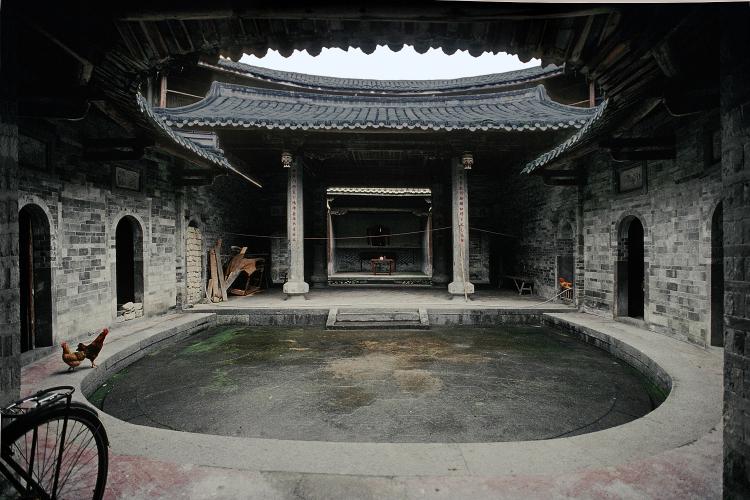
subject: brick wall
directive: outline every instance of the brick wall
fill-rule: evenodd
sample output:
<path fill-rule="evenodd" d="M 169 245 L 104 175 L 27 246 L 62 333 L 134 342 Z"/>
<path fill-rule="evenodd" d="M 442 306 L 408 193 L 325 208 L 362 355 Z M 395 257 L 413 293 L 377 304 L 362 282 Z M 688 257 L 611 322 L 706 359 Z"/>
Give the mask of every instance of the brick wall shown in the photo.
<path fill-rule="evenodd" d="M 675 122 L 676 160 L 646 161 L 646 184 L 645 189 L 622 193 L 616 191 L 613 169 L 617 167 L 604 152 L 594 154 L 586 164 L 587 182 L 584 192 L 583 210 L 585 286 L 584 310 L 608 316 L 620 314 L 616 306 L 618 278 L 616 268 L 621 223 L 628 216 L 636 216 L 644 226 L 645 278 L 645 303 L 644 321 L 650 329 L 699 344 L 706 344 L 710 331 L 710 295 L 711 217 L 721 197 L 720 167 L 706 158 L 706 142 L 714 125 L 715 115 L 708 114 Z M 651 122 L 633 133 L 649 134 L 649 127 L 656 127 L 658 123 Z"/>
<path fill-rule="evenodd" d="M 242 201 L 253 188 L 243 182 L 220 177 L 210 186 L 186 189 L 176 187 L 174 159 L 155 153 L 136 161 L 87 161 L 80 145 L 93 129 L 115 134 L 117 129 L 103 117 L 92 113 L 82 123 L 53 126 L 47 123 L 25 122 L 20 126 L 21 135 L 32 138 L 26 142 L 19 175 L 18 194 L 22 205 L 29 203 L 41 207 L 50 223 L 53 299 L 56 312 L 53 316 L 54 342 L 73 338 L 110 324 L 114 321 L 117 304 L 116 287 L 116 255 L 115 234 L 118 223 L 125 216 L 136 222 L 141 238 L 140 244 L 143 267 L 143 302 L 145 315 L 159 314 L 177 306 L 183 300 L 185 257 L 185 231 L 177 229 L 194 219 L 204 233 L 204 243 L 213 245 L 218 237 L 224 236 L 226 254 L 234 238 L 226 236 L 225 231 L 248 232 L 249 210 Z M 122 168 L 141 173 L 141 188 L 133 190 L 116 187 L 112 178 L 114 168 Z"/>
<path fill-rule="evenodd" d="M 19 379 L 20 325 L 19 306 L 18 213 L 17 192 L 18 187 L 17 164 L 17 148 L 18 136 L 14 104 L 3 99 L 0 103 L 0 405 L 18 396 L 20 384 Z"/>
<path fill-rule="evenodd" d="M 502 255 L 502 274 L 518 274 L 533 278 L 534 293 L 546 298 L 554 297 L 558 292 L 558 256 L 572 255 L 574 259 L 577 254 L 577 248 L 575 244 L 577 193 L 577 188 L 569 186 L 546 186 L 540 177 L 521 175 L 515 172 L 502 178 L 496 187 L 499 194 L 494 201 L 493 212 L 497 230 L 516 237 L 501 237 L 496 251 Z"/>
<path fill-rule="evenodd" d="M 197 303 L 204 297 L 203 288 L 203 239 L 199 227 L 188 226 L 186 233 L 186 281 L 187 295 L 186 299 L 188 303 L 193 304 Z"/>
<path fill-rule="evenodd" d="M 644 226 L 646 326 L 655 331 L 700 344 L 706 344 L 710 336 L 711 218 L 722 196 L 720 160 L 716 160 L 709 150 L 712 133 L 720 127 L 716 111 L 679 119 L 670 118 L 663 110 L 638 129 L 631 130 L 634 135 L 652 135 L 654 130 L 675 128 L 676 159 L 646 162 L 646 188 L 618 194 L 615 185 L 615 169 L 622 164 L 613 162 L 607 152 L 598 152 L 582 160 L 587 177 L 582 188 L 546 186 L 539 177 L 507 175 L 495 186 L 494 217 L 496 230 L 518 235 L 518 239 L 504 239 L 500 249 L 506 274 L 519 273 L 533 277 L 536 293 L 548 299 L 558 292 L 559 255 L 573 255 L 578 304 L 589 312 L 611 317 L 616 314 L 618 241 L 621 221 L 628 216 L 637 216 Z"/>
<path fill-rule="evenodd" d="M 750 45 L 750 32 L 746 29 L 750 22 L 750 9 L 747 5 L 723 6 L 721 53 L 722 174 L 724 201 L 725 349 L 724 368 L 724 498 L 750 498 L 750 216 L 750 111 L 750 59 L 747 55 L 747 49 Z"/>
<path fill-rule="evenodd" d="M 20 350 L 19 300 L 18 215 L 17 191 L 18 185 L 18 134 L 15 95 L 15 83 L 11 78 L 16 60 L 17 47 L 14 42 L 14 24 L 7 15 L 8 7 L 4 6 L 4 11 L 0 19 L 0 201 L 0 405 L 19 396 L 20 384 L 19 354 Z"/>

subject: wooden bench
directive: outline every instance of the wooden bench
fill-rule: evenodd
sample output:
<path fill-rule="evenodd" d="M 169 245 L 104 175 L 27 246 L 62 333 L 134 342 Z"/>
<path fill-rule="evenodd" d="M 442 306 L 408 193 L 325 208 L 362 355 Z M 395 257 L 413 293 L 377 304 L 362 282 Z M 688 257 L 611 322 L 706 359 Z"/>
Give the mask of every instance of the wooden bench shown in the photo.
<path fill-rule="evenodd" d="M 512 279 L 520 296 L 526 292 L 530 294 L 533 293 L 533 283 L 531 278 L 527 277 L 511 275 L 506 275 L 506 279 Z"/>

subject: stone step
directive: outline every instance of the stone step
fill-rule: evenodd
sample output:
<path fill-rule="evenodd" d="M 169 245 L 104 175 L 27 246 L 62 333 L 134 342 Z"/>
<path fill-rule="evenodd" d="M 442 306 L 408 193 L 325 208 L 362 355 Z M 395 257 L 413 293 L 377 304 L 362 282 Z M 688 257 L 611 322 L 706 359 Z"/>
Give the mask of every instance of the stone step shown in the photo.
<path fill-rule="evenodd" d="M 429 329 L 429 322 L 426 309 L 408 309 L 401 310 L 379 309 L 331 308 L 329 312 L 326 328 L 332 330 L 338 329 L 345 330 L 378 329 Z"/>
<path fill-rule="evenodd" d="M 376 322 L 399 321 L 414 321 L 419 322 L 419 310 L 403 311 L 375 310 L 343 310 L 339 309 L 336 319 L 337 322 Z"/>

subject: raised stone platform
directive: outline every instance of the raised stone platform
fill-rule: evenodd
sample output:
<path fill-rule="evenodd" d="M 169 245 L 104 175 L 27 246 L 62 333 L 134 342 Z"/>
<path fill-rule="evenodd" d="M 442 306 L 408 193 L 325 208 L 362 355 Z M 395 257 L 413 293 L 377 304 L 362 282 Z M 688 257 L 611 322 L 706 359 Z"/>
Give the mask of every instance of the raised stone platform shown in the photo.
<path fill-rule="evenodd" d="M 431 287 L 433 284 L 432 277 L 422 273 L 400 272 L 395 272 L 391 274 L 376 274 L 364 272 L 351 272 L 349 273 L 336 273 L 328 277 L 328 285 L 339 287 L 401 287 Z"/>

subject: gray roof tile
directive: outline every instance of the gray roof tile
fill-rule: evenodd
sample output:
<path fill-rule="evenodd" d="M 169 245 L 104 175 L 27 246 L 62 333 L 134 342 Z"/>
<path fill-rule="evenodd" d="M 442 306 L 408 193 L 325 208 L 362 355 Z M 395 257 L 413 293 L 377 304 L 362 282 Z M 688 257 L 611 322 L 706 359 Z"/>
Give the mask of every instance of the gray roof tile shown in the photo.
<path fill-rule="evenodd" d="M 546 166 L 557 160 L 570 151 L 578 147 L 586 141 L 593 133 L 593 131 L 600 122 L 605 113 L 607 108 L 608 100 L 604 100 L 600 105 L 593 109 L 589 119 L 579 130 L 565 141 L 549 151 L 546 152 L 524 166 L 521 173 L 530 174 L 541 168 Z"/>
<path fill-rule="evenodd" d="M 441 130 L 554 130 L 574 127 L 579 128 L 588 122 L 596 110 L 563 105 L 550 100 L 543 86 L 495 93 L 445 96 L 365 96 L 318 94 L 266 89 L 214 82 L 206 97 L 195 104 L 178 108 L 161 108 L 153 110 L 168 126 L 185 127 L 253 127 L 273 129 L 347 129 L 368 128 Z"/>
<path fill-rule="evenodd" d="M 200 158 L 213 166 L 233 172 L 259 187 L 263 186 L 239 170 L 227 159 L 223 150 L 219 148 L 216 138 L 212 138 L 207 135 L 203 136 L 172 129 L 154 109 L 139 92 L 136 96 L 137 104 L 147 120 L 158 134 L 169 139 L 190 154 Z"/>
<path fill-rule="evenodd" d="M 314 75 L 269 69 L 224 59 L 220 60 L 214 64 L 202 62 L 202 66 L 275 83 L 314 89 L 342 92 L 409 93 L 418 93 L 451 92 L 517 85 L 541 80 L 563 74 L 564 68 L 553 65 L 535 67 L 507 72 L 451 79 L 421 80 L 385 80 L 344 78 Z"/>

